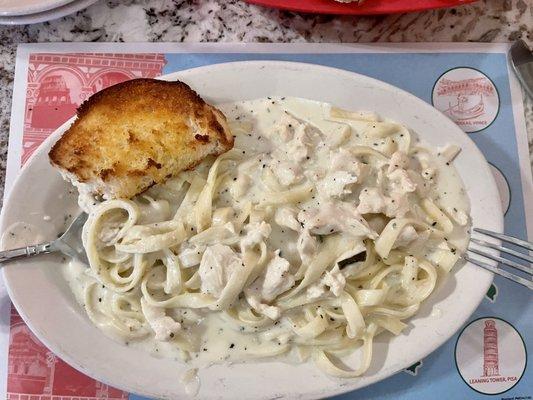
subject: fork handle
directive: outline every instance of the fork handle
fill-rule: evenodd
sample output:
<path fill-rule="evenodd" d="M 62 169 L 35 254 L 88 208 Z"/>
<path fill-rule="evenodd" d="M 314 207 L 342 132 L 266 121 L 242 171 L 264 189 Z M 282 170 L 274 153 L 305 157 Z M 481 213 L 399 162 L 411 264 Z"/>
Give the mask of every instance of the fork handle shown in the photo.
<path fill-rule="evenodd" d="M 0 263 L 3 263 L 23 258 L 30 257 L 41 254 L 47 254 L 53 252 L 52 246 L 50 242 L 44 243 L 10 250 L 2 251 L 0 253 Z"/>

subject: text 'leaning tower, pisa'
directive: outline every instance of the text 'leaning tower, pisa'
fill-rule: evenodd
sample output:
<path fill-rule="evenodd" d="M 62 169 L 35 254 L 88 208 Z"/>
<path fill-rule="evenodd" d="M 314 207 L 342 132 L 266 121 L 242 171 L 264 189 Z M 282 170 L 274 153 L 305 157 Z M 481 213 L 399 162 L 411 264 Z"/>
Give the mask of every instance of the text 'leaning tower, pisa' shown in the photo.
<path fill-rule="evenodd" d="M 483 353 L 484 357 L 483 370 L 483 376 L 499 376 L 499 366 L 498 343 L 498 334 L 494 320 L 486 320 L 484 330 Z"/>

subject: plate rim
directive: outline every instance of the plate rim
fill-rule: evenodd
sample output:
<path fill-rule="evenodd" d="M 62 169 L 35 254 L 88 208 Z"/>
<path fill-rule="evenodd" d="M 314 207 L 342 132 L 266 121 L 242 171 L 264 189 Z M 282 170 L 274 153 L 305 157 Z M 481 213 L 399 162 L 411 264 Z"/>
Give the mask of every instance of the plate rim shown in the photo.
<path fill-rule="evenodd" d="M 377 85 L 409 97 L 424 107 L 439 114 L 448 121 L 451 127 L 461 133 L 467 141 L 471 143 L 471 150 L 478 154 L 484 162 L 482 166 L 490 171 L 488 161 L 472 139 L 447 117 L 428 103 L 407 91 L 383 81 L 361 74 L 347 70 L 310 63 L 270 60 L 254 60 L 252 61 L 240 61 L 212 64 L 169 73 L 155 78 L 163 80 L 184 79 L 190 74 L 198 73 L 215 68 L 224 68 L 233 69 L 239 65 L 273 66 L 277 65 L 283 67 L 320 69 L 327 73 L 334 73 L 357 79 L 362 79 Z M 61 350 L 60 344 L 56 345 L 32 323 L 30 319 L 20 306 L 19 298 L 14 298 L 9 276 L 15 268 L 2 268 L 2 275 L 8 293 L 19 314 L 29 328 L 42 343 L 55 354 L 74 368 L 92 378 L 130 393 L 131 389 L 119 383 L 112 381 L 98 372 L 89 369 Z M 5 216 L 12 207 L 13 197 L 13 190 L 28 172 L 35 160 L 51 142 L 56 140 L 77 117 L 73 116 L 54 131 L 48 137 L 31 156 L 20 170 L 4 203 L 0 217 L 0 232 L 4 232 L 6 228 Z M 484 285 L 475 300 L 469 303 L 470 309 L 465 318 L 453 330 L 433 339 L 434 344 L 428 347 L 424 352 L 417 354 L 416 360 L 424 358 L 438 349 L 457 333 L 461 327 L 469 320 L 484 298 L 486 292 L 492 283 L 494 275 L 488 272 L 483 274 L 487 277 Z M 332 396 L 358 390 L 383 380 L 402 371 L 404 367 L 392 366 L 389 370 L 362 386 L 355 388 L 344 385 L 325 392 L 306 392 L 301 394 L 301 398 L 316 398 L 324 396 Z M 499 212 L 494 221 L 498 227 L 495 231 L 502 232 L 504 217 L 499 199 L 495 204 Z M 153 397 L 162 397 L 161 392 L 135 390 L 135 394 Z M 489 174 L 491 186 L 497 191 L 497 187 L 493 176 Z"/>

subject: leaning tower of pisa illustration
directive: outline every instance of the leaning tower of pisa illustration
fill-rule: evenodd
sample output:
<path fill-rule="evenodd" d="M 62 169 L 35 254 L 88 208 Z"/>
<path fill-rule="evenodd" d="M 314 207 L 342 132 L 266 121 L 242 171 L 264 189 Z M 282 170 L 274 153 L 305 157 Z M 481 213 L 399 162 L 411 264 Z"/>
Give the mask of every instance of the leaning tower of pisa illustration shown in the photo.
<path fill-rule="evenodd" d="M 485 321 L 483 344 L 483 353 L 484 357 L 483 370 L 483 376 L 499 376 L 499 366 L 498 343 L 498 334 L 494 319 Z"/>

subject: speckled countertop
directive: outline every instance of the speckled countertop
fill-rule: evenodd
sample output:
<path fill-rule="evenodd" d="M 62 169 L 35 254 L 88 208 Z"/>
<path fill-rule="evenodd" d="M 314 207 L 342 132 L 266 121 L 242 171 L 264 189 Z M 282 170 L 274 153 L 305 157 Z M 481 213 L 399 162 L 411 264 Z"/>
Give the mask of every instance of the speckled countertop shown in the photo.
<path fill-rule="evenodd" d="M 507 42 L 522 38 L 531 46 L 533 42 L 533 6 L 530 0 L 482 0 L 472 4 L 450 9 L 400 15 L 369 17 L 342 17 L 309 15 L 285 12 L 250 5 L 240 0 L 124 0 L 105 1 L 101 0 L 85 10 L 58 20 L 35 25 L 14 27 L 0 26 L 0 188 L 4 186 L 4 180 L 16 46 L 20 42 L 77 41 L 122 41 L 141 42 L 145 41 L 228 42 L 422 42 L 478 41 L 485 42 Z M 533 104 L 529 100 L 526 104 L 526 116 L 531 150 L 533 143 Z"/>

